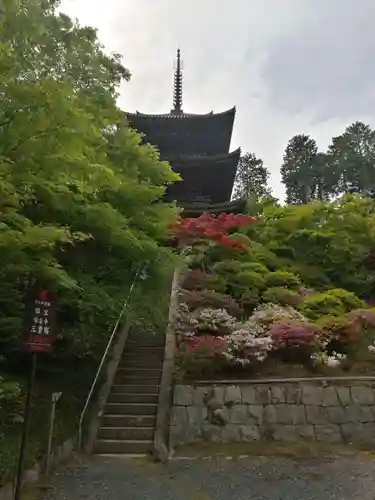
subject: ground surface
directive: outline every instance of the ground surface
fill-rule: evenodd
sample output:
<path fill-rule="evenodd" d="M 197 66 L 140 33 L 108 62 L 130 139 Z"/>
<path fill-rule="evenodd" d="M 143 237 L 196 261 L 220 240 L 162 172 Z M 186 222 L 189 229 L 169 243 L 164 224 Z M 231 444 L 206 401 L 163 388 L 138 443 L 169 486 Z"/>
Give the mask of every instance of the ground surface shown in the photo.
<path fill-rule="evenodd" d="M 89 461 L 78 459 L 55 475 L 48 491 L 41 495 L 44 500 L 291 500 L 375 500 L 375 459 L 361 455 L 356 455 L 331 458 L 313 458 L 293 459 L 285 457 L 238 457 L 229 459 L 223 456 L 209 459 L 201 458 L 179 458 L 171 461 L 167 467 L 144 460 L 128 459 L 112 457 L 95 457 Z"/>

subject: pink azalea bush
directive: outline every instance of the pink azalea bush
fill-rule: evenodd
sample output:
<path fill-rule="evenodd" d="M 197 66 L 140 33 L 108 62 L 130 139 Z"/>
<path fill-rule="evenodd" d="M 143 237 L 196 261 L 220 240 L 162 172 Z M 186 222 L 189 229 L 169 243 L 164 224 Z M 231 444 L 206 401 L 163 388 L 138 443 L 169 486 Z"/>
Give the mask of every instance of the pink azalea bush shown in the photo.
<path fill-rule="evenodd" d="M 310 323 L 290 320 L 284 320 L 271 325 L 268 332 L 274 343 L 274 350 L 279 352 L 281 357 L 285 361 L 295 361 L 306 362 L 314 352 L 318 351 L 318 342 L 320 331 L 318 327 Z"/>

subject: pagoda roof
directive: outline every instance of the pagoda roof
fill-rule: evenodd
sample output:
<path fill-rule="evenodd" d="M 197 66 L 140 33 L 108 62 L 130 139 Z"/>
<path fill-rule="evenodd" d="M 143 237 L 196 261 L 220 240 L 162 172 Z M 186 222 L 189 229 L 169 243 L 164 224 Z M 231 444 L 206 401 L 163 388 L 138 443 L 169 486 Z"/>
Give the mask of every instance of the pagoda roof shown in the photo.
<path fill-rule="evenodd" d="M 124 113 L 131 127 L 144 134 L 144 142 L 148 142 L 157 147 L 164 159 L 178 154 L 189 155 L 215 155 L 228 153 L 231 140 L 236 108 L 234 107 L 226 111 L 219 113 L 196 114 L 176 113 L 161 114 L 157 115 L 137 113 Z"/>
<path fill-rule="evenodd" d="M 215 167 L 216 169 L 229 167 L 235 165 L 236 168 L 241 154 L 241 148 L 237 148 L 237 149 L 229 153 L 206 156 L 207 155 L 177 155 L 169 157 L 168 161 L 170 162 L 173 167 L 173 170 L 177 171 L 178 168 L 193 168 L 197 167 L 202 168 Z"/>
<path fill-rule="evenodd" d="M 223 203 L 229 201 L 231 196 L 241 150 L 237 149 L 236 151 L 222 155 L 218 155 L 211 157 L 199 156 L 191 157 L 191 156 L 176 158 L 171 162 L 173 170 L 181 175 L 182 180 L 167 187 L 166 199 L 181 202 L 203 201 L 207 203 Z"/>
<path fill-rule="evenodd" d="M 203 213 L 208 213 L 216 215 L 222 213 L 243 213 L 246 207 L 247 200 L 244 198 L 240 198 L 225 203 L 217 204 L 208 203 L 202 202 L 182 202 L 177 205 L 183 210 L 182 217 L 197 217 Z"/>

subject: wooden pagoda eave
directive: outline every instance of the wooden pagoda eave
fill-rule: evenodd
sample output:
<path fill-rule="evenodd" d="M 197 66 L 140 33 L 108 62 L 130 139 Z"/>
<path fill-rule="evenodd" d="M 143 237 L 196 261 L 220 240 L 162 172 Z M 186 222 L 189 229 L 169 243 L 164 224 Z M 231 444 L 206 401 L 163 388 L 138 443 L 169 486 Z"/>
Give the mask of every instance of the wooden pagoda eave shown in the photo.
<path fill-rule="evenodd" d="M 190 203 L 186 202 L 181 202 L 177 204 L 182 210 L 182 217 L 197 217 L 203 213 L 208 213 L 216 215 L 222 213 L 244 213 L 246 206 L 246 199 L 242 198 L 238 199 L 219 204 L 204 203 L 194 202 Z"/>
<path fill-rule="evenodd" d="M 222 113 L 213 113 L 205 115 L 194 115 L 182 113 L 159 115 L 146 115 L 130 113 L 124 113 L 128 123 L 134 129 L 143 134 L 143 142 L 147 142 L 153 144 L 162 154 L 164 158 L 175 155 L 182 154 L 188 155 L 197 153 L 210 155 L 223 154 L 229 151 L 232 136 L 235 113 L 235 107 Z"/>
<path fill-rule="evenodd" d="M 165 119 L 182 120 L 188 120 L 192 118 L 196 119 L 205 120 L 214 120 L 219 117 L 226 116 L 233 116 L 233 122 L 235 117 L 236 111 L 236 107 L 234 106 L 229 109 L 222 112 L 215 113 L 212 111 L 204 114 L 182 113 L 184 112 L 178 113 L 152 114 L 148 114 L 137 111 L 135 113 L 129 112 L 124 112 L 124 115 L 132 121 L 137 119 L 152 120 L 161 120 Z"/>
<path fill-rule="evenodd" d="M 232 152 L 224 154 L 212 155 L 207 156 L 205 155 L 181 155 L 163 159 L 163 160 L 167 161 L 172 165 L 174 170 L 178 171 L 181 169 L 203 168 L 203 169 L 215 167 L 219 167 L 225 165 L 228 167 L 235 167 L 236 169 L 241 153 L 241 147 Z"/>

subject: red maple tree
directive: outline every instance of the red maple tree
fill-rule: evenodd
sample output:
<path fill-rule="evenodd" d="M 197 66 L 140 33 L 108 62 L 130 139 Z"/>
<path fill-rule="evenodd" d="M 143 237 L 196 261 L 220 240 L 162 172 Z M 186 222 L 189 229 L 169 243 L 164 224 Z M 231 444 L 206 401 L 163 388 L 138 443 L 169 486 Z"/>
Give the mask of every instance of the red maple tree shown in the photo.
<path fill-rule="evenodd" d="M 230 238 L 230 231 L 232 231 L 246 226 L 257 221 L 258 219 L 241 214 L 230 214 L 222 213 L 217 216 L 205 213 L 197 218 L 188 218 L 182 219 L 172 227 L 173 234 L 181 244 L 191 244 L 200 239 L 209 239 L 224 247 L 233 249 L 235 251 L 241 252 L 246 250 L 246 246 L 240 239 Z"/>

